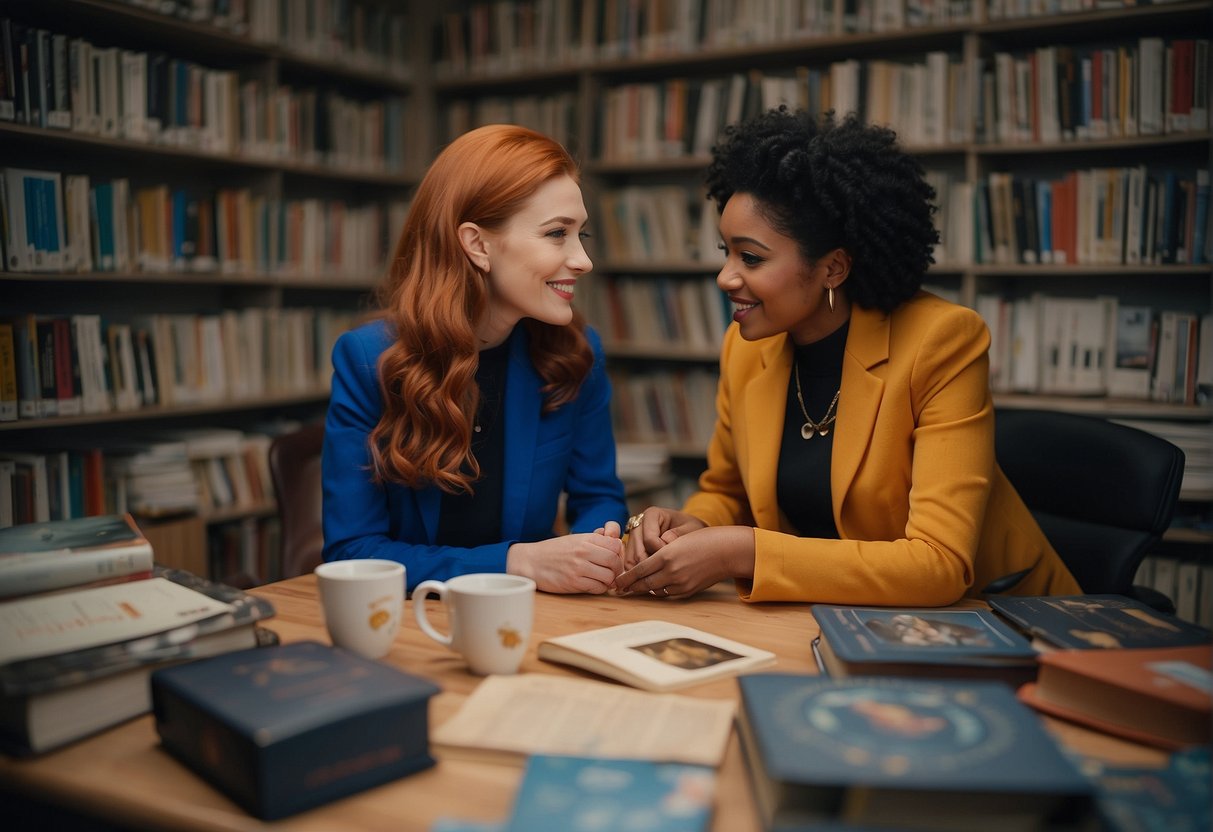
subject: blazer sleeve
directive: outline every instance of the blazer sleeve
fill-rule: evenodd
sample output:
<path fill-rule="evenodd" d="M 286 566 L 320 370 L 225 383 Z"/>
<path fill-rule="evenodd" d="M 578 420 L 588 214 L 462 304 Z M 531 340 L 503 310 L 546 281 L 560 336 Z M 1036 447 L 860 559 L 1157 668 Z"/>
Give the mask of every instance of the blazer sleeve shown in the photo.
<path fill-rule="evenodd" d="M 609 520 L 624 523 L 628 515 L 623 486 L 616 473 L 616 451 L 610 411 L 611 388 L 605 367 L 605 358 L 598 334 L 588 327 L 586 331 L 594 353 L 594 362 L 589 376 L 583 384 L 574 403 L 578 410 L 574 425 L 574 441 L 565 483 L 567 519 L 571 532 L 592 532 Z"/>
<path fill-rule="evenodd" d="M 334 345 L 332 390 L 327 414 L 322 462 L 324 547 L 323 556 L 326 561 L 365 558 L 387 559 L 404 563 L 409 590 L 425 579 L 443 580 L 464 573 L 505 571 L 507 550 L 514 540 L 470 548 L 430 545 L 414 501 L 404 499 L 404 487 L 380 485 L 372 480 L 368 439 L 382 412 L 377 371 L 380 350 L 365 328 L 343 334 Z M 389 497 L 389 489 L 400 493 Z"/>
<path fill-rule="evenodd" d="M 973 585 L 975 560 L 994 472 L 993 410 L 988 387 L 988 331 L 977 314 L 957 307 L 913 328 L 916 335 L 895 340 L 890 349 L 901 351 L 887 377 L 883 405 L 896 414 L 878 424 L 869 441 L 864 462 L 846 494 L 833 496 L 841 540 L 803 538 L 776 530 L 755 529 L 756 564 L 753 582 L 739 582 L 739 592 L 745 600 L 810 600 L 824 603 L 939 606 L 956 602 Z"/>

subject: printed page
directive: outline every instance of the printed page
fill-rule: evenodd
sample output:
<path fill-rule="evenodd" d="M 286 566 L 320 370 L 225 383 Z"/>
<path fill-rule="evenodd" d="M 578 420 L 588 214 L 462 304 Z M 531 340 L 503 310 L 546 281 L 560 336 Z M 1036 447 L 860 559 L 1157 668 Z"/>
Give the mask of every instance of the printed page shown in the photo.
<path fill-rule="evenodd" d="M 152 578 L 78 591 L 36 596 L 0 604 L 0 664 L 129 640 L 158 633 L 233 610 L 232 606 L 163 578 Z"/>
<path fill-rule="evenodd" d="M 718 766 L 723 759 L 735 709 L 732 701 L 699 699 L 675 694 L 648 693 L 614 684 L 539 674 L 523 674 L 515 676 L 490 676 L 480 684 L 456 715 L 436 729 L 433 739 L 437 745 L 527 754 L 551 754 L 640 759 Z"/>

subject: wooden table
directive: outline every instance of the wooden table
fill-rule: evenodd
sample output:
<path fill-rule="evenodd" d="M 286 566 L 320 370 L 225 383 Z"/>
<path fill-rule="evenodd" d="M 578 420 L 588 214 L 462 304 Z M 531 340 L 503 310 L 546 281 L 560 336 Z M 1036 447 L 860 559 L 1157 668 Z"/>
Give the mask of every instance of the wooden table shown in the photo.
<path fill-rule="evenodd" d="M 25 761 L 0 756 L 0 782 L 5 788 L 126 825 L 164 829 L 248 830 L 267 828 L 160 749 L 151 716 L 142 717 L 54 753 Z M 539 661 L 534 651 L 540 639 L 618 623 L 657 618 L 689 625 L 775 652 L 779 659 L 770 671 L 815 673 L 810 643 L 818 631 L 807 604 L 743 604 L 726 583 L 683 603 L 647 597 L 562 596 L 540 593 L 536 600 L 534 630 L 521 671 L 586 676 L 577 671 Z M 439 757 L 439 764 L 430 769 L 272 824 L 273 828 L 296 830 L 383 830 L 427 832 L 436 817 L 494 820 L 506 817 L 523 770 L 518 766 Z M 385 662 L 436 682 L 444 691 L 430 702 L 430 728 L 451 717 L 481 679 L 468 673 L 460 657 L 427 638 L 417 629 L 409 600 L 401 633 Z M 327 642 L 313 576 L 309 575 L 252 590 L 273 603 L 278 614 L 265 623 L 286 642 L 310 639 Z M 741 751 L 734 731 L 719 773 L 713 831 L 746 832 L 759 829 Z M 1064 742 L 1088 755 L 1113 762 L 1162 765 L 1164 754 L 1058 722 L 1048 723 Z M 736 682 L 730 677 L 679 691 L 691 696 L 737 699 Z M 445 611 L 433 600 L 428 611 L 436 626 L 446 629 Z"/>

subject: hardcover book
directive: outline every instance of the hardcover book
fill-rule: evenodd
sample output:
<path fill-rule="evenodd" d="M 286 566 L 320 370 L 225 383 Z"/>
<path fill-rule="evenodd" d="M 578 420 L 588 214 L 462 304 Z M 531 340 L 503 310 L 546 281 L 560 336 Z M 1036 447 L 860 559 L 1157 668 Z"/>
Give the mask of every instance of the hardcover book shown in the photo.
<path fill-rule="evenodd" d="M 821 630 L 821 638 L 815 645 L 827 674 L 837 677 L 861 675 L 907 675 L 936 678 L 982 678 L 995 679 L 1017 685 L 1035 677 L 1037 653 L 1028 641 L 987 610 L 868 608 L 827 605 L 813 605 L 812 610 Z"/>
<path fill-rule="evenodd" d="M 152 548 L 131 516 L 126 514 L 78 518 L 20 525 L 0 530 L 0 599 L 120 577 L 139 575 L 150 576 L 153 564 Z"/>
<path fill-rule="evenodd" d="M 253 814 L 265 820 L 283 817 L 430 767 L 434 762 L 428 750 L 428 701 L 440 691 L 432 682 L 318 642 L 300 642 L 257 650 L 242 651 L 154 672 L 151 681 L 156 728 L 165 749 Z"/>
<path fill-rule="evenodd" d="M 1103 766 L 1095 777 L 1099 794 L 1099 809 L 1109 829 L 1126 830 L 1166 830 L 1170 832 L 1205 832 L 1213 827 L 1213 771 L 1209 746 L 1201 748 L 1191 748 L 1171 754 L 1166 768 L 1142 768 L 1122 766 Z"/>
<path fill-rule="evenodd" d="M 1093 813 L 1093 786 L 1057 748 L 1036 717 L 1003 685 L 989 682 L 927 681 L 887 678 L 830 679 L 799 674 L 752 674 L 738 678 L 741 702 L 739 731 L 763 828 L 838 822 L 909 829 L 1081 829 Z"/>
<path fill-rule="evenodd" d="M 148 677 L 156 667 L 274 642 L 274 635 L 256 625 L 275 614 L 270 602 L 186 572 L 157 566 L 155 575 L 193 592 L 193 604 L 196 608 L 199 598 L 215 602 L 222 611 L 208 617 L 131 638 L 12 661 L 0 665 L 0 747 L 9 753 L 22 755 L 47 751 L 152 710 Z M 56 602 L 72 606 L 73 591 L 51 595 Z M 34 598 L 0 603 L 0 611 L 17 607 Z"/>
<path fill-rule="evenodd" d="M 1038 682 L 1021 687 L 1019 698 L 1039 711 L 1134 741 L 1170 749 L 1207 744 L 1213 736 L 1213 651 L 1208 644 L 1183 647 L 1110 650 L 1062 650 L 1041 655 Z"/>
<path fill-rule="evenodd" d="M 1122 595 L 1081 595 L 1029 597 L 992 596 L 986 600 L 993 609 L 1023 631 L 1052 647 L 1068 649 L 1173 647 L 1201 644 L 1213 644 L 1213 634 L 1208 629 L 1157 611 L 1137 600 Z"/>
<path fill-rule="evenodd" d="M 649 832 L 702 832 L 709 828 L 714 799 L 715 773 L 711 767 L 647 761 L 540 755 L 529 758 L 505 832 L 568 832 L 572 830 L 645 830 Z"/>
<path fill-rule="evenodd" d="M 538 645 L 539 659 L 578 667 L 645 690 L 662 691 L 677 689 L 768 665 L 775 661 L 775 654 L 697 629 L 660 620 L 646 620 L 546 639 Z"/>

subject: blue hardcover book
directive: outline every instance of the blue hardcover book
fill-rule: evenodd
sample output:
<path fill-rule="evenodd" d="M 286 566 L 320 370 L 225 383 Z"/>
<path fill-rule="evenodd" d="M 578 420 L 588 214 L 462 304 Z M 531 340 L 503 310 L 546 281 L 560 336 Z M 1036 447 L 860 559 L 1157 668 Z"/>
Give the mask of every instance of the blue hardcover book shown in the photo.
<path fill-rule="evenodd" d="M 837 677 L 864 675 L 909 675 L 939 678 L 987 678 L 1017 685 L 1035 678 L 1037 652 L 1025 638 L 987 609 L 957 610 L 933 609 L 869 608 L 827 605 L 813 605 L 812 610 L 823 636 L 816 645 L 826 672 Z"/>
<path fill-rule="evenodd" d="M 94 247 L 93 258 L 98 271 L 113 271 L 115 267 L 115 243 L 113 213 L 113 182 L 98 182 L 91 190 L 91 216 L 94 226 Z"/>
<path fill-rule="evenodd" d="M 833 679 L 796 674 L 754 674 L 740 677 L 739 733 L 746 756 L 760 819 L 766 829 L 834 822 L 912 829 L 1084 828 L 1093 815 L 1093 786 L 1059 750 L 1036 717 L 1005 686 L 995 683 L 872 678 Z"/>
<path fill-rule="evenodd" d="M 318 642 L 299 642 L 287 645 L 242 651 L 154 672 L 150 683 L 157 731 L 166 749 L 257 817 L 274 820 L 433 766 L 428 739 L 428 700 L 440 690 L 429 681 Z"/>
<path fill-rule="evenodd" d="M 1099 809 L 1108 828 L 1114 830 L 1165 830 L 1169 832 L 1205 832 L 1213 827 L 1213 767 L 1210 762 L 1210 748 L 1204 747 L 1187 749 L 1173 754 L 1165 768 L 1104 767 L 1097 775 Z"/>
<path fill-rule="evenodd" d="M 648 832 L 702 832 L 709 828 L 714 796 L 715 772 L 710 767 L 639 760 L 605 759 L 548 755 L 534 755 L 529 758 L 510 818 L 505 827 L 506 832 L 568 832 L 572 830 L 644 830 Z"/>
<path fill-rule="evenodd" d="M 1155 648 L 1207 644 L 1213 641 L 1213 634 L 1206 628 L 1157 611 L 1141 602 L 1124 595 L 1098 595 L 1022 597 L 992 596 L 987 601 L 993 609 L 1029 635 L 1049 643 L 1052 647 L 1066 649 L 1110 648 Z"/>

